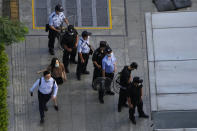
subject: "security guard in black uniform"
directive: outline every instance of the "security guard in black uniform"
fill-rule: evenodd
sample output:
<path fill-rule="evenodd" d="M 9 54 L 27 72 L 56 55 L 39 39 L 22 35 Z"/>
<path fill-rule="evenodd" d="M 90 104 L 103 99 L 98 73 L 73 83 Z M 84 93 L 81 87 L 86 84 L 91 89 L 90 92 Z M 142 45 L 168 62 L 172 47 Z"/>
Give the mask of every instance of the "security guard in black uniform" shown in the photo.
<path fill-rule="evenodd" d="M 93 84 L 94 80 L 98 77 L 102 77 L 102 60 L 105 56 L 106 55 L 106 51 L 105 49 L 107 45 L 107 42 L 105 41 L 100 41 L 100 45 L 99 48 L 96 49 L 93 54 L 92 60 L 94 65 L 94 69 L 92 82 L 92 86 L 94 90 L 96 90 L 93 86 Z"/>
<path fill-rule="evenodd" d="M 130 110 L 129 108 L 129 118 L 133 124 L 136 124 L 135 116 L 134 116 L 136 105 L 138 110 L 139 116 L 139 117 L 144 118 L 149 118 L 149 116 L 144 113 L 143 108 L 142 93 L 142 89 L 143 85 L 142 84 L 143 80 L 138 77 L 134 77 L 133 80 L 133 82 L 129 85 L 127 93 L 128 93 L 127 97 Z"/>
<path fill-rule="evenodd" d="M 131 71 L 134 71 L 132 70 L 137 69 L 138 65 L 136 62 L 132 62 L 130 65 L 131 66 L 125 66 L 121 72 L 120 75 L 120 87 L 121 85 L 119 95 L 118 108 L 118 112 L 122 112 L 121 111 L 122 106 L 127 107 L 129 106 L 126 104 L 127 100 L 127 89 L 132 80 Z"/>
<path fill-rule="evenodd" d="M 63 12 L 64 10 L 62 6 L 58 4 L 57 6 L 56 4 L 55 11 L 56 12 L 51 13 L 51 15 L 49 17 L 49 36 L 48 34 L 49 42 L 48 40 L 49 53 L 52 55 L 54 55 L 54 48 L 55 38 L 58 37 L 59 34 L 61 30 L 60 27 L 63 22 L 64 21 L 68 26 L 69 24 L 68 20 L 65 16 Z"/>
<path fill-rule="evenodd" d="M 76 29 L 74 29 L 73 25 L 69 25 L 67 29 L 67 31 L 65 31 L 65 33 L 63 37 L 62 41 L 61 41 L 64 48 L 63 58 L 63 62 L 65 69 L 66 73 L 69 73 L 68 65 L 70 61 L 71 62 L 75 64 L 77 64 L 76 60 L 75 59 L 76 53 L 77 53 L 78 37 L 78 31 L 77 33 Z"/>

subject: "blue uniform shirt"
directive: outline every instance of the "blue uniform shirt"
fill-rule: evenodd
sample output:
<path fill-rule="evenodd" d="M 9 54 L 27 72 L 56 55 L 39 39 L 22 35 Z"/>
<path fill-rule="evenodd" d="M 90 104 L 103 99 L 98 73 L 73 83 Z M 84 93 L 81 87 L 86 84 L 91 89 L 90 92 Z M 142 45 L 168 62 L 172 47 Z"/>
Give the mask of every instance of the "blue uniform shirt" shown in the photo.
<path fill-rule="evenodd" d="M 83 38 L 80 38 L 78 44 L 78 48 L 77 46 L 78 53 L 89 53 L 90 49 L 89 45 L 88 47 L 89 43 L 89 37 L 88 40 L 83 40 Z"/>
<path fill-rule="evenodd" d="M 58 16 L 58 14 L 55 13 L 57 12 L 53 12 L 49 17 L 49 24 L 50 26 L 54 26 L 55 28 L 60 26 L 63 21 L 64 21 L 65 17 L 64 13 L 62 12 L 60 12 Z"/>
<path fill-rule="evenodd" d="M 102 69 L 105 70 L 106 73 L 113 73 L 115 69 L 116 58 L 115 57 L 113 54 L 113 52 L 111 57 L 108 57 L 107 55 L 103 58 L 102 63 Z"/>

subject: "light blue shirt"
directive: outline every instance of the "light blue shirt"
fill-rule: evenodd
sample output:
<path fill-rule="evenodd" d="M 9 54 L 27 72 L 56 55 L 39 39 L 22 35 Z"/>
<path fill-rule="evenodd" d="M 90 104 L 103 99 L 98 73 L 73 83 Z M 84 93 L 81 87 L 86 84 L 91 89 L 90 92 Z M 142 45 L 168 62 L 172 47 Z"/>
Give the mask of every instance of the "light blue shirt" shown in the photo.
<path fill-rule="evenodd" d="M 102 63 L 102 69 L 105 70 L 106 73 L 113 73 L 115 69 L 116 58 L 115 57 L 113 54 L 113 52 L 111 57 L 108 57 L 107 55 L 103 58 Z"/>
<path fill-rule="evenodd" d="M 65 18 L 65 16 L 63 12 L 60 12 L 58 16 L 58 14 L 55 13 L 57 12 L 53 12 L 49 17 L 49 24 L 50 26 L 59 27 L 64 20 Z"/>
<path fill-rule="evenodd" d="M 89 53 L 90 51 L 90 47 L 88 46 L 89 44 L 89 37 L 88 40 L 83 40 L 83 38 L 80 38 L 78 44 L 78 48 L 77 46 L 78 53 Z"/>
<path fill-rule="evenodd" d="M 49 80 L 49 81 L 46 82 L 46 81 L 43 76 L 41 79 L 41 85 L 39 86 L 40 79 L 39 79 L 35 82 L 30 90 L 30 92 L 34 92 L 33 91 L 37 86 L 38 88 L 38 90 L 43 94 L 50 94 L 52 92 L 53 84 L 55 80 L 51 77 Z M 54 85 L 53 96 L 56 97 L 58 89 L 58 88 L 56 81 Z"/>

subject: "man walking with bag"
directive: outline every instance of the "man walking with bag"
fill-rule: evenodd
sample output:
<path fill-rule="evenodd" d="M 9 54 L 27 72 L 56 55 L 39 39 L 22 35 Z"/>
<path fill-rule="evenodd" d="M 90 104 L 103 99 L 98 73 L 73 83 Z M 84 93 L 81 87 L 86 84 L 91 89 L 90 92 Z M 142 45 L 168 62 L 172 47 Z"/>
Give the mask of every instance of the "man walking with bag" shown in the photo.
<path fill-rule="evenodd" d="M 44 71 L 43 75 L 45 76 L 43 77 L 42 77 L 35 82 L 30 90 L 31 97 L 32 95 L 33 97 L 33 92 L 36 87 L 38 87 L 38 93 L 39 109 L 41 119 L 40 122 L 41 124 L 44 123 L 44 111 L 47 111 L 48 110 L 46 105 L 47 103 L 50 99 L 51 97 L 54 101 L 56 98 L 56 96 L 58 91 L 58 87 L 56 81 L 51 77 L 51 73 L 48 71 Z"/>

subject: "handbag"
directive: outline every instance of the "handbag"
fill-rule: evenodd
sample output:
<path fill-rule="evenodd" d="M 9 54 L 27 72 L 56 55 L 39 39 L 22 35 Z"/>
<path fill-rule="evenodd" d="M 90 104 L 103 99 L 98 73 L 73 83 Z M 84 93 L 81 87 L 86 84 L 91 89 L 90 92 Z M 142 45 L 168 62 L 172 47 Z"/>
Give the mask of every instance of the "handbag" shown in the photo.
<path fill-rule="evenodd" d="M 54 78 L 57 84 L 59 85 L 63 84 L 63 80 L 62 77 L 56 77 L 58 78 Z"/>

